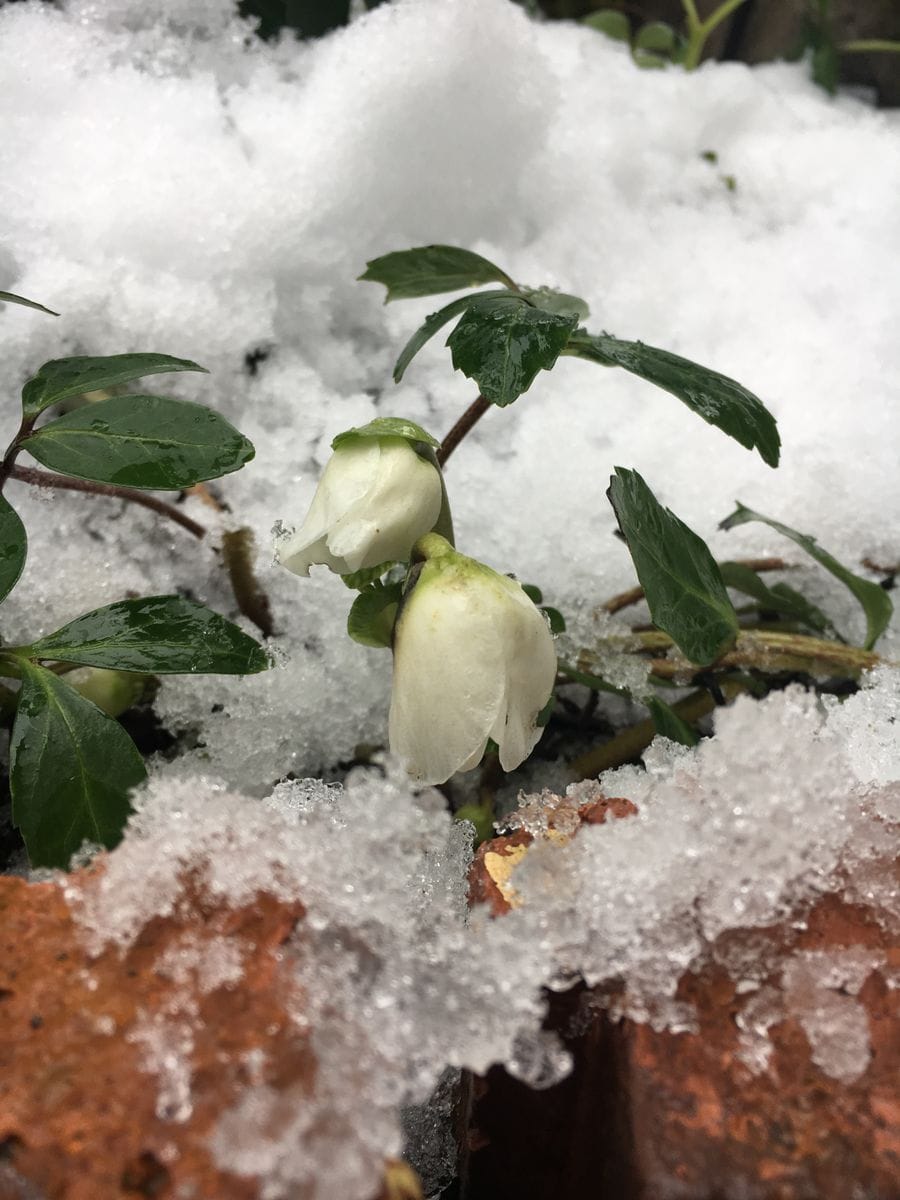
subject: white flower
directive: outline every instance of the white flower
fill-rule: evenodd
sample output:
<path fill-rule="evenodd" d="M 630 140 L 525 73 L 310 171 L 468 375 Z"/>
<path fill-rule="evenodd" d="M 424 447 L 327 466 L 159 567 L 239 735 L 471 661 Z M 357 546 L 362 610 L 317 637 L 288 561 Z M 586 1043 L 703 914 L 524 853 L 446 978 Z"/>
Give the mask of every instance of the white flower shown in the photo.
<path fill-rule="evenodd" d="M 394 675 L 389 724 L 390 749 L 404 760 L 412 777 L 428 783 L 443 783 L 456 771 L 471 770 L 482 759 L 488 737 L 497 742 L 501 767 L 510 771 L 526 759 L 542 734 L 537 719 L 551 696 L 557 667 L 553 639 L 546 620 L 517 582 L 457 552 L 437 534 L 428 534 L 416 547 L 428 557 L 402 608 L 394 635 Z"/>
<path fill-rule="evenodd" d="M 295 574 L 308 576 L 311 564 L 324 564 L 342 575 L 394 561 L 408 561 L 414 541 L 433 528 L 441 511 L 443 492 L 441 476 L 435 465 L 419 455 L 406 438 L 398 436 L 353 437 L 339 444 L 326 466 L 303 525 L 275 547 L 278 561 Z"/>

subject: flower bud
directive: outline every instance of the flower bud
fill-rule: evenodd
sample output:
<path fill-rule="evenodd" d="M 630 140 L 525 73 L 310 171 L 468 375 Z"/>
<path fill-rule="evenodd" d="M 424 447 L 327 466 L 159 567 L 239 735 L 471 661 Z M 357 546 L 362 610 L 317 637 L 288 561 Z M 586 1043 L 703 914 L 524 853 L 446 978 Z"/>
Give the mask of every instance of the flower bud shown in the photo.
<path fill-rule="evenodd" d="M 401 609 L 394 635 L 394 674 L 389 724 L 390 749 L 404 760 L 412 777 L 428 783 L 443 783 L 455 772 L 473 769 L 481 759 L 489 737 L 497 743 L 502 769 L 510 771 L 526 759 L 542 734 L 537 720 L 551 695 L 556 673 L 556 653 L 547 621 L 516 581 L 454 551 L 447 541 L 433 533 L 421 539 L 415 549 L 427 558 Z"/>
<path fill-rule="evenodd" d="M 338 574 L 345 575 L 393 561 L 408 561 L 414 541 L 434 527 L 442 508 L 443 490 L 439 469 L 415 450 L 407 438 L 399 436 L 342 436 L 324 471 L 303 525 L 275 547 L 278 561 L 295 574 L 308 576 L 311 564 L 324 564 Z"/>

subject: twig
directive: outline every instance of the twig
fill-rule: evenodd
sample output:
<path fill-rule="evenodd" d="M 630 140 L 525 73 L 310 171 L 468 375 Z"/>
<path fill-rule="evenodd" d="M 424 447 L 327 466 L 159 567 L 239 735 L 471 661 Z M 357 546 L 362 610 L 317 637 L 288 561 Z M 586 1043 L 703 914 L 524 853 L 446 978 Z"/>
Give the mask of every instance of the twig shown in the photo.
<path fill-rule="evenodd" d="M 622 609 L 640 601 L 644 596 L 644 589 L 638 586 L 614 596 L 600 606 L 602 610 L 611 615 L 616 613 Z M 733 560 L 741 565 L 757 572 L 791 569 L 791 564 L 786 563 L 783 559 L 774 557 L 741 559 Z"/>
<path fill-rule="evenodd" d="M 116 499 L 140 505 L 168 518 L 185 529 L 198 539 L 202 539 L 207 533 L 207 529 L 174 507 L 148 493 L 135 489 L 84 480 L 27 467 L 11 465 L 7 473 L 8 478 L 34 486 L 73 491 Z"/>
<path fill-rule="evenodd" d="M 436 453 L 438 465 L 442 468 L 449 457 L 458 445 L 479 420 L 491 407 L 490 402 L 480 394 L 446 435 Z"/>

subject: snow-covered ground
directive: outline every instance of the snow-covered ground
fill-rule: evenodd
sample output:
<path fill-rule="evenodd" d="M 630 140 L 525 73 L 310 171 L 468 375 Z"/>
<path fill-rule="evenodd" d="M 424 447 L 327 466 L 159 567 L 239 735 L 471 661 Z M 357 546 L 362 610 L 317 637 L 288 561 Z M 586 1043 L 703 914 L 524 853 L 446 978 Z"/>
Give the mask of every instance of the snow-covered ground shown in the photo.
<path fill-rule="evenodd" d="M 507 0 L 394 0 L 318 44 L 260 44 L 224 0 L 66 0 L 57 8 L 30 2 L 0 9 L 0 212 L 0 285 L 61 310 L 60 319 L 10 307 L 0 315 L 0 369 L 11 436 L 19 386 L 46 358 L 151 349 L 200 361 L 212 376 L 175 376 L 170 391 L 214 405 L 255 442 L 256 460 L 213 486 L 231 510 L 224 520 L 256 531 L 259 575 L 274 605 L 278 668 L 248 679 L 166 679 L 155 704 L 166 725 L 198 728 L 200 747 L 165 771 L 203 771 L 237 793 L 262 797 L 283 776 L 317 774 L 385 735 L 391 656 L 348 643 L 343 629 L 351 593 L 324 571 L 303 582 L 272 566 L 271 526 L 301 521 L 335 433 L 378 415 L 406 415 L 442 436 L 474 396 L 436 338 L 394 387 L 390 368 L 406 337 L 441 300 L 382 305 L 382 288 L 354 281 L 373 256 L 429 241 L 463 245 L 488 256 L 525 283 L 555 285 L 589 300 L 590 328 L 668 348 L 738 378 L 778 416 L 784 451 L 777 471 L 692 415 L 677 400 L 625 374 L 565 358 L 510 409 L 490 412 L 447 465 L 459 549 L 535 583 L 565 613 L 602 600 L 635 582 L 604 494 L 613 465 L 631 467 L 722 556 L 800 553 L 761 524 L 716 532 L 737 499 L 815 537 L 847 565 L 900 560 L 898 471 L 900 123 L 850 95 L 829 100 L 802 65 L 707 65 L 697 72 L 637 70 L 624 47 L 576 25 L 533 22 Z M 874 856 L 897 809 L 896 686 L 889 671 L 870 689 L 824 715 L 796 694 L 736 705 L 694 762 L 654 749 L 648 776 L 629 769 L 609 785 L 639 800 L 641 818 L 590 830 L 567 849 L 569 891 L 553 891 L 539 854 L 522 874 L 523 910 L 464 939 L 460 906 L 422 920 L 426 962 L 410 963 L 403 909 L 421 882 L 459 900 L 461 850 L 444 814 L 420 811 L 397 783 L 367 800 L 379 846 L 352 840 L 364 806 L 351 799 L 335 819 L 346 863 L 377 857 L 417 820 L 429 868 L 409 866 L 408 893 L 365 891 L 372 949 L 386 973 L 373 994 L 348 993 L 347 1011 L 390 1013 L 395 1060 L 410 1063 L 408 1075 L 351 1101 L 391 1115 L 403 1094 L 421 1096 L 446 1062 L 482 1068 L 494 1058 L 513 1059 L 516 1027 L 535 1036 L 541 979 L 574 968 L 593 980 L 624 972 L 645 1009 L 666 1020 L 672 983 L 702 941 L 730 923 L 762 924 L 845 868 Z M 125 595 L 183 589 L 232 616 L 234 604 L 215 549 L 143 512 L 71 495 L 46 496 L 8 486 L 28 526 L 31 553 L 24 580 L 3 607 L 3 637 L 29 640 L 88 609 Z M 790 577 L 852 634 L 862 618 L 838 583 L 805 565 Z M 286 791 L 255 818 L 261 840 L 282 835 L 301 857 L 304 838 L 283 831 L 319 794 Z M 199 784 L 176 787 L 174 805 L 194 812 L 198 853 L 208 853 L 223 792 Z M 158 778 L 147 803 L 151 861 L 165 853 L 166 782 Z M 613 938 L 609 903 L 624 892 L 642 898 Z M 501 1004 L 482 991 L 485 964 L 506 963 Z M 339 1183 L 340 1195 L 367 1194 L 369 1159 Z M 117 876 L 126 892 L 142 868 L 125 843 Z M 295 868 L 296 884 L 324 897 L 311 866 Z M 525 1075 L 562 1067 L 551 1045 Z M 353 920 L 326 901 L 322 928 Z M 379 1124 L 369 1148 L 397 1149 Z M 898 658 L 897 624 L 879 648 Z M 209 525 L 210 510 L 194 499 L 186 510 Z M 735 881 L 731 864 L 738 844 L 747 874 Z M 279 1159 L 270 1177 L 290 1179 L 291 1165 Z M 459 1018 L 473 994 L 478 1023 Z M 245 357 L 265 353 L 251 374 Z"/>

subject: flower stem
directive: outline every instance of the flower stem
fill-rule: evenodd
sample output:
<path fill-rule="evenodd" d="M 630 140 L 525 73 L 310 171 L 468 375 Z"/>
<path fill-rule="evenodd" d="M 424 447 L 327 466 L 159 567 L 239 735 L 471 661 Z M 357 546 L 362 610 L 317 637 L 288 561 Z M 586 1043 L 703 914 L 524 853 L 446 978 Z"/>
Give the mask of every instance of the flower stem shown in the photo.
<path fill-rule="evenodd" d="M 444 438 L 436 453 L 438 465 L 443 468 L 450 455 L 483 415 L 489 410 L 492 404 L 480 394 L 450 430 Z"/>
<path fill-rule="evenodd" d="M 175 507 L 140 490 L 84 480 L 31 468 L 16 466 L 5 461 L 0 468 L 0 487 L 7 478 L 41 487 L 72 491 L 118 499 L 140 505 L 168 518 L 185 529 L 198 539 L 202 539 L 206 534 L 206 528 L 181 512 Z M 5 477 L 2 470 L 5 465 Z"/>
<path fill-rule="evenodd" d="M 684 68 L 689 71 L 694 70 L 699 64 L 705 43 L 712 32 L 738 8 L 746 0 L 726 0 L 703 21 L 700 20 L 694 0 L 681 0 L 685 15 L 688 34 L 688 42 L 684 59 Z"/>

